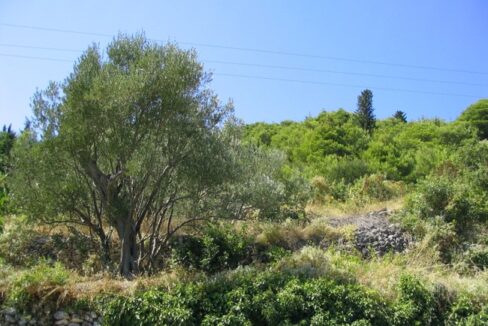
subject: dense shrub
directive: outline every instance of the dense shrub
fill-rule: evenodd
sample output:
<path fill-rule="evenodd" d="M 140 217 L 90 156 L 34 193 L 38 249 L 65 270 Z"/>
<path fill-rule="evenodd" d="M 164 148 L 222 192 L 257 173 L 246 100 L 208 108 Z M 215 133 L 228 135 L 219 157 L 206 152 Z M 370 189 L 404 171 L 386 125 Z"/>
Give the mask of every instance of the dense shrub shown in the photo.
<path fill-rule="evenodd" d="M 321 163 L 321 172 L 330 183 L 343 183 L 348 185 L 353 183 L 360 178 L 368 174 L 369 170 L 368 164 L 363 160 L 357 158 L 351 157 L 346 158 L 334 156 L 327 156 Z"/>
<path fill-rule="evenodd" d="M 486 193 L 475 187 L 464 178 L 453 179 L 445 176 L 431 176 L 419 184 L 416 193 L 412 194 L 407 203 L 407 208 L 421 218 L 431 220 L 437 216 L 441 217 L 448 222 L 455 222 L 459 231 L 463 231 L 464 228 L 474 222 L 482 222 L 488 219 L 488 207 L 486 201 Z"/>
<path fill-rule="evenodd" d="M 10 284 L 6 300 L 7 304 L 26 309 L 37 303 L 39 298 L 48 299 L 49 294 L 53 294 L 56 287 L 65 284 L 70 277 L 70 273 L 66 270 L 62 264 L 58 263 L 50 264 L 45 261 L 41 261 L 40 263 L 26 270 L 16 274 Z"/>
<path fill-rule="evenodd" d="M 350 325 L 356 321 L 356 325 L 386 325 L 388 321 L 389 309 L 376 294 L 358 285 L 350 284 L 340 284 L 327 278 L 311 279 L 301 279 L 290 275 L 246 270 L 233 273 L 228 277 L 223 276 L 212 281 L 196 284 L 181 285 L 169 292 L 162 290 L 152 290 L 130 298 L 120 297 L 110 299 L 110 303 L 105 305 L 104 317 L 106 325 L 174 325 L 194 325 L 198 324 L 209 325 L 307 325 L 324 323 L 330 325 Z"/>
<path fill-rule="evenodd" d="M 434 300 L 432 295 L 418 279 L 410 275 L 402 276 L 398 287 L 399 297 L 396 307 L 394 321 L 396 325 L 428 325 L 432 324 L 435 317 Z"/>
<path fill-rule="evenodd" d="M 354 185 L 349 188 L 349 199 L 353 202 L 359 204 L 363 204 L 368 202 L 377 201 L 383 201 L 391 199 L 398 195 L 402 193 L 401 185 L 394 183 L 385 179 L 385 177 L 381 175 L 377 175 L 373 174 L 373 175 L 366 176 L 358 180 Z"/>
<path fill-rule="evenodd" d="M 261 271 L 246 269 L 232 272 L 203 282 L 180 284 L 171 290 L 156 289 L 138 294 L 134 297 L 117 297 L 105 298 L 103 313 L 106 325 L 232 325 L 432 325 L 483 325 L 487 320 L 488 308 L 463 296 L 454 300 L 444 287 L 439 285 L 430 289 L 416 277 L 411 275 L 403 275 L 398 285 L 398 298 L 393 302 L 382 299 L 377 293 L 357 284 L 337 281 L 326 277 L 313 278 L 287 272 Z"/>
<path fill-rule="evenodd" d="M 245 230 L 237 230 L 228 225 L 221 225 L 219 226 L 207 226 L 199 237 L 187 235 L 178 236 L 173 239 L 171 243 L 171 259 L 173 264 L 180 265 L 190 269 L 202 270 L 208 273 L 213 273 L 227 269 L 233 269 L 240 265 L 248 264 L 251 262 L 252 246 L 251 238 L 246 234 Z"/>
<path fill-rule="evenodd" d="M 488 269 L 488 247 L 479 245 L 469 249 L 466 254 L 465 260 L 468 264 L 468 265 L 477 269 L 480 270 Z"/>
<path fill-rule="evenodd" d="M 480 138 L 487 139 L 488 137 L 488 99 L 482 99 L 477 102 L 471 105 L 462 113 L 458 119 L 458 123 L 465 123 L 476 128 L 480 137 Z"/>
<path fill-rule="evenodd" d="M 89 257 L 90 253 L 97 252 L 98 248 L 95 242 L 89 237 L 78 232 L 67 235 L 60 233 L 49 234 L 36 230 L 33 226 L 28 224 L 23 218 L 10 219 L 9 230 L 0 235 L 0 256 L 8 263 L 15 266 L 29 266 L 34 265 L 40 260 L 60 261 L 69 268 L 76 268 L 81 269 L 83 262 Z"/>
<path fill-rule="evenodd" d="M 342 181 L 337 182 L 335 181 L 330 182 L 321 176 L 317 176 L 312 179 L 311 183 L 313 194 L 313 198 L 314 202 L 319 203 L 326 203 L 334 201 L 338 201 L 341 202 L 347 199 L 348 192 L 348 188 L 346 184 Z"/>
<path fill-rule="evenodd" d="M 487 325 L 488 323 L 488 305 L 482 305 L 474 300 L 465 295 L 460 295 L 457 299 L 453 304 L 451 310 L 448 315 L 446 319 L 446 324 L 451 325 L 478 326 Z"/>

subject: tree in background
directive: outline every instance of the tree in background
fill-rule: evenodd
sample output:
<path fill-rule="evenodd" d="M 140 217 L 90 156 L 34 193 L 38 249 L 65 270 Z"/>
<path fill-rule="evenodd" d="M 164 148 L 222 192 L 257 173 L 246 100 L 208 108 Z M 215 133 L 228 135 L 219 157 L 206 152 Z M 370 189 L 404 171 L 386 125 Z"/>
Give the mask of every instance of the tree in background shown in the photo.
<path fill-rule="evenodd" d="M 5 213 L 8 200 L 8 188 L 6 182 L 6 176 L 9 165 L 10 153 L 15 141 L 16 135 L 12 130 L 11 125 L 7 126 L 4 125 L 0 134 L 0 215 Z M 1 215 L 0 218 L 0 232 L 2 228 Z"/>
<path fill-rule="evenodd" d="M 195 52 L 181 50 L 172 45 L 162 46 L 148 42 L 144 36 L 129 37 L 121 35 L 109 45 L 105 57 L 96 46 L 89 48 L 80 58 L 69 77 L 62 83 L 52 83 L 45 91 L 36 93 L 33 100 L 33 114 L 31 128 L 22 135 L 14 149 L 14 169 L 10 180 L 17 206 L 33 220 L 53 224 L 58 223 L 84 226 L 99 239 L 103 261 L 110 261 L 112 233 L 116 233 L 120 251 L 119 270 L 121 275 L 128 277 L 143 271 L 154 271 L 162 258 L 161 253 L 174 233 L 183 226 L 202 220 L 233 216 L 226 208 L 228 203 L 219 200 L 219 195 L 230 187 L 224 187 L 234 176 L 236 162 L 229 153 L 233 140 L 220 131 L 232 109 L 231 104 L 223 105 L 206 85 L 210 79 L 196 59 Z"/>
<path fill-rule="evenodd" d="M 393 118 L 398 120 L 404 123 L 408 122 L 407 121 L 407 118 L 406 113 L 400 110 L 397 110 L 393 116 Z"/>
<path fill-rule="evenodd" d="M 7 126 L 4 125 L 0 134 L 0 173 L 5 174 L 7 169 L 8 159 L 10 155 L 10 152 L 14 144 L 16 136 L 15 132 L 11 130 L 11 125 Z"/>
<path fill-rule="evenodd" d="M 358 98 L 357 109 L 355 113 L 358 121 L 361 128 L 369 133 L 371 133 L 375 127 L 376 119 L 374 114 L 373 101 L 373 95 L 372 90 L 366 89 L 361 92 L 361 94 Z"/>
<path fill-rule="evenodd" d="M 482 99 L 475 103 L 470 106 L 464 111 L 462 113 L 458 119 L 458 121 L 462 122 L 467 123 L 475 127 L 478 131 L 480 138 L 484 139 L 488 139 L 488 99 Z"/>

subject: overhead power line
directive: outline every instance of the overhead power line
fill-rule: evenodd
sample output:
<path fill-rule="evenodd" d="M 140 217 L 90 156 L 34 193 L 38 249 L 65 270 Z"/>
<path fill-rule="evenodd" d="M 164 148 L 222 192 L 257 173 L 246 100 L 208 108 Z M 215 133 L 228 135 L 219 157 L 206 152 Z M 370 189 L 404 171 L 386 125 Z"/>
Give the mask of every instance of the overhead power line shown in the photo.
<path fill-rule="evenodd" d="M 421 82 L 426 82 L 448 84 L 452 84 L 472 86 L 488 87 L 487 84 L 474 83 L 449 80 L 440 80 L 423 78 L 405 77 L 389 75 L 366 73 L 325 69 L 311 68 L 291 66 L 281 65 L 272 65 L 253 63 L 238 62 L 215 60 L 202 60 L 206 63 L 230 65 L 250 67 L 266 68 L 284 70 L 295 71 L 312 72 L 359 76 L 390 79 L 403 80 Z M 0 47 L 5 47 L 29 49 L 35 49 L 52 51 L 82 53 L 83 50 L 49 47 L 24 45 L 0 43 Z"/>
<path fill-rule="evenodd" d="M 436 92 L 417 90 L 396 88 L 380 87 L 362 85 L 348 84 L 318 81 L 302 80 L 282 78 L 277 78 L 264 76 L 248 75 L 237 74 L 219 73 L 214 73 L 214 75 L 250 79 L 257 79 L 275 81 L 287 82 L 307 84 L 324 85 L 328 85 L 344 87 L 357 88 L 371 88 L 375 90 L 379 90 L 399 92 L 413 93 L 434 95 L 451 96 L 461 97 L 476 98 L 481 98 L 479 96 L 463 94 Z"/>
<path fill-rule="evenodd" d="M 464 82 L 445 80 L 426 79 L 422 78 L 406 77 L 387 75 L 367 73 L 343 71 L 324 69 L 308 68 L 288 66 L 270 65 L 252 63 L 232 62 L 224 61 L 208 60 L 204 60 L 205 62 L 210 63 L 231 65 L 244 66 L 276 69 L 285 70 L 328 73 L 335 74 L 360 76 L 381 78 L 403 80 L 422 82 L 427 82 L 449 84 L 454 84 L 472 86 L 477 86 L 488 87 L 488 85 L 484 84 Z"/>
<path fill-rule="evenodd" d="M 371 88 L 377 90 L 412 93 L 435 95 L 450 96 L 474 98 L 481 98 L 480 96 L 452 93 L 435 92 L 418 90 L 406 89 L 399 88 L 377 87 L 362 85 L 339 83 L 321 81 L 317 81 L 293 79 L 279 78 L 263 76 L 238 74 L 224 73 L 217 73 L 219 72 L 213 74 L 217 76 L 251 79 L 286 82 L 306 84 L 336 86 L 354 88 Z M 71 60 L 56 58 L 29 56 L 9 54 L 0 53 L 0 56 L 18 58 L 23 59 L 42 60 L 64 62 L 74 62 Z"/>
<path fill-rule="evenodd" d="M 0 56 L 7 57 L 17 58 L 26 59 L 42 60 L 46 61 L 65 62 L 69 62 L 73 63 L 73 60 L 64 59 L 56 58 L 43 57 L 33 56 L 18 55 L 14 54 L 10 54 L 0 53 Z"/>
<path fill-rule="evenodd" d="M 229 50 L 238 51 L 260 53 L 287 56 L 302 57 L 318 59 L 324 59 L 337 61 L 379 65 L 426 70 L 453 72 L 482 75 L 488 75 L 488 72 L 484 72 L 460 69 L 422 65 L 417 65 L 400 63 L 369 60 L 342 57 L 303 53 L 282 51 L 266 49 L 252 48 L 203 43 L 187 42 L 181 41 L 177 43 L 200 47 L 205 47 Z M 37 26 L 4 23 L 0 23 L 0 26 L 15 28 L 36 30 L 52 32 L 75 34 L 92 36 L 109 37 L 113 37 L 113 35 L 104 33 L 70 30 Z M 149 39 L 153 41 L 166 42 L 165 40 L 157 39 Z"/>
<path fill-rule="evenodd" d="M 18 44 L 4 43 L 0 43 L 0 47 L 20 48 L 29 49 L 44 50 L 62 52 L 66 52 L 81 53 L 84 51 L 82 50 L 73 49 L 59 48 L 52 47 L 36 46 L 24 45 Z"/>

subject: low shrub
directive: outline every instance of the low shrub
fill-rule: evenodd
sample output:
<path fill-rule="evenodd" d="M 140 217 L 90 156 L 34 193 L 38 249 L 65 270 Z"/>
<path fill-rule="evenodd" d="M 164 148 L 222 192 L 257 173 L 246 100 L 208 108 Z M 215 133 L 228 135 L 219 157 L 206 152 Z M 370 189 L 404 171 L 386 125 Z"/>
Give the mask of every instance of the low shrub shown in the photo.
<path fill-rule="evenodd" d="M 421 182 L 417 188 L 417 191 L 408 198 L 406 207 L 409 211 L 423 219 L 432 220 L 436 217 L 440 217 L 446 221 L 455 223 L 458 233 L 465 233 L 473 223 L 486 221 L 488 217 L 488 207 L 486 201 L 486 193 L 470 184 L 466 178 L 454 179 L 443 176 L 431 176 Z"/>
<path fill-rule="evenodd" d="M 313 201 L 318 204 L 329 203 L 335 201 L 342 202 L 346 200 L 348 195 L 348 186 L 343 180 L 335 181 L 328 181 L 325 177 L 321 176 L 317 176 L 312 179 L 311 184 L 313 197 Z"/>
<path fill-rule="evenodd" d="M 446 324 L 450 325 L 479 326 L 488 324 L 488 305 L 484 305 L 471 298 L 466 295 L 460 295 L 457 299 L 453 304 L 451 310 L 448 315 L 446 319 Z"/>
<path fill-rule="evenodd" d="M 21 218 L 16 216 L 16 220 L 12 219 L 7 231 L 0 235 L 0 257 L 3 257 L 7 263 L 15 266 L 24 267 L 35 265 L 41 260 L 59 261 L 69 268 L 78 269 L 82 270 L 82 264 L 90 255 L 98 252 L 98 247 L 95 241 L 89 237 L 79 232 L 68 235 L 60 233 L 49 234 L 45 232 L 38 231 Z"/>
<path fill-rule="evenodd" d="M 171 258 L 172 264 L 180 265 L 189 269 L 201 270 L 210 273 L 215 273 L 227 269 L 233 269 L 240 265 L 245 265 L 251 263 L 252 247 L 252 239 L 246 234 L 245 230 L 236 230 L 228 225 L 219 225 L 217 226 L 207 226 L 200 237 L 186 235 L 182 235 L 174 238 L 171 243 Z"/>
<path fill-rule="evenodd" d="M 375 201 L 384 201 L 389 200 L 399 195 L 403 192 L 401 183 L 396 183 L 386 180 L 384 176 L 376 174 L 365 176 L 357 180 L 349 189 L 349 200 L 359 205 L 361 205 Z"/>
<path fill-rule="evenodd" d="M 200 324 L 205 325 L 308 325 L 313 324 L 318 325 L 322 322 L 332 325 L 369 325 L 387 325 L 390 312 L 387 304 L 383 303 L 377 294 L 361 286 L 353 284 L 341 284 L 327 278 L 309 279 L 298 278 L 289 274 L 278 274 L 271 271 L 260 272 L 251 269 L 234 272 L 203 283 L 181 284 L 169 292 L 162 290 L 154 290 L 138 294 L 134 297 L 116 297 L 110 299 L 103 313 L 106 325 L 163 325 L 167 324 L 190 325 Z"/>
<path fill-rule="evenodd" d="M 464 261 L 465 260 L 468 264 L 469 266 L 473 267 L 478 270 L 483 270 L 488 269 L 488 247 L 479 245 L 480 246 L 475 246 L 471 248 L 466 252 Z"/>
<path fill-rule="evenodd" d="M 433 296 L 426 288 L 422 282 L 412 275 L 403 275 L 400 280 L 398 287 L 399 297 L 395 307 L 394 323 L 397 325 L 432 325 L 435 318 L 435 304 Z"/>
<path fill-rule="evenodd" d="M 25 310 L 38 303 L 41 298 L 45 301 L 49 299 L 49 295 L 55 295 L 55 289 L 60 286 L 65 284 L 72 275 L 65 269 L 63 265 L 57 262 L 53 264 L 50 264 L 46 261 L 41 261 L 40 263 L 28 269 L 14 275 L 9 285 L 6 298 L 6 303 L 13 306 L 18 307 Z M 58 299 L 54 296 L 53 300 Z"/>

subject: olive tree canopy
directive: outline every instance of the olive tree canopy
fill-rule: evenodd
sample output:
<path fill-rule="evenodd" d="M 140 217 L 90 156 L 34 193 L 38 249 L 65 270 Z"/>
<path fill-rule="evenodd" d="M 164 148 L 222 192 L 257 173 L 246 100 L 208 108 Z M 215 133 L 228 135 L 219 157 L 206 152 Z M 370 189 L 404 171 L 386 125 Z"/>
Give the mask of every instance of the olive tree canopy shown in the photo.
<path fill-rule="evenodd" d="M 171 44 L 162 46 L 150 42 L 142 35 L 132 37 L 120 35 L 109 45 L 105 54 L 96 46 L 90 47 L 75 64 L 73 71 L 64 82 L 50 84 L 48 88 L 33 95 L 31 128 L 21 136 L 14 150 L 14 165 L 11 182 L 14 200 L 31 218 L 48 223 L 65 223 L 78 224 L 87 229 L 100 240 L 103 260 L 109 261 L 113 230 L 120 245 L 120 273 L 126 277 L 155 268 L 160 253 L 171 235 L 182 226 L 197 220 L 219 217 L 220 211 L 218 196 L 226 182 L 235 176 L 235 161 L 230 154 L 226 135 L 221 130 L 231 111 L 231 104 L 223 105 L 206 86 L 210 79 L 196 59 L 195 51 L 184 51 Z"/>

